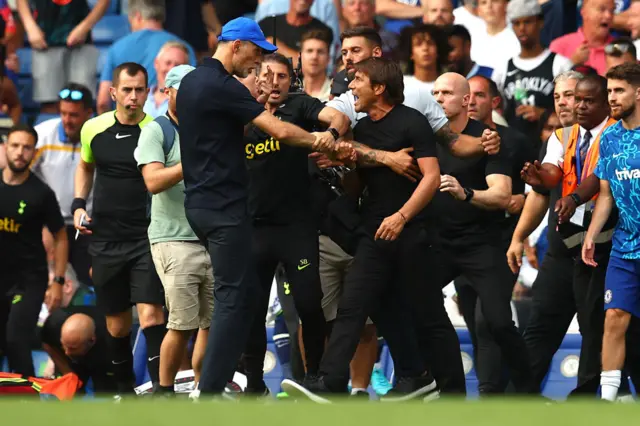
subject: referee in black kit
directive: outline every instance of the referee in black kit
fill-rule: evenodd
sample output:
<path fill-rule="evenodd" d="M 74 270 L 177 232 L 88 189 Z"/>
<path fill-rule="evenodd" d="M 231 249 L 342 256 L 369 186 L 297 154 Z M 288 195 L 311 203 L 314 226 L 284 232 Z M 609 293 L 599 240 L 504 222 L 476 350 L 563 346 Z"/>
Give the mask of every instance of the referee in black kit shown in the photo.
<path fill-rule="evenodd" d="M 330 152 L 337 146 L 331 133 L 311 134 L 296 126 L 278 120 L 253 98 L 249 90 L 232 76 L 247 77 L 259 64 L 264 52 L 274 52 L 277 48 L 266 40 L 257 23 L 247 18 L 237 18 L 227 23 L 222 30 L 217 51 L 183 79 L 177 98 L 177 112 L 180 119 L 181 154 L 184 174 L 186 216 L 195 232 L 208 249 L 211 257 L 214 275 L 214 310 L 199 389 L 202 393 L 221 394 L 232 377 L 248 336 L 260 290 L 252 255 L 252 230 L 247 205 L 248 174 L 246 169 L 243 140 L 245 125 L 252 123 L 282 143 Z"/>

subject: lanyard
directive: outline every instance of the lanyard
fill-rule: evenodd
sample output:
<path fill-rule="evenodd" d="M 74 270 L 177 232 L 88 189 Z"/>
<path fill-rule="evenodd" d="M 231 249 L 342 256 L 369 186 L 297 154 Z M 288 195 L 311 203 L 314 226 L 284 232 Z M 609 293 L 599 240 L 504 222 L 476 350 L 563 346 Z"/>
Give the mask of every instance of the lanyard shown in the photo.
<path fill-rule="evenodd" d="M 580 145 L 579 143 L 575 152 L 576 169 L 577 175 L 577 184 L 580 185 L 582 178 L 582 168 L 580 150 L 581 152 L 581 145 L 584 141 L 582 137 L 580 139 Z M 587 156 L 588 158 L 588 153 Z"/>

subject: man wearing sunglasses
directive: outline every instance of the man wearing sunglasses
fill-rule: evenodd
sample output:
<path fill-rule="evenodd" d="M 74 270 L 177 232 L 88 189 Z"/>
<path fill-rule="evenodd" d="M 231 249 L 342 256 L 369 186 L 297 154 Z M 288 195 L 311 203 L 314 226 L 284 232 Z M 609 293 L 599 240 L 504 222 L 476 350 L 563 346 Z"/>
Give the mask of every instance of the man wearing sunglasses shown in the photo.
<path fill-rule="evenodd" d="M 91 262 L 88 252 L 89 241 L 87 236 L 82 235 L 75 239 L 76 232 L 73 222 L 73 213 L 69 210 L 74 197 L 74 174 L 80 158 L 80 131 L 85 122 L 93 116 L 93 100 L 90 90 L 85 86 L 71 82 L 58 93 L 60 116 L 43 122 L 34 127 L 38 135 L 37 151 L 31 166 L 34 173 L 53 189 L 59 202 L 69 238 L 69 260 L 79 280 L 83 285 L 93 286 L 89 273 Z M 91 214 L 92 192 L 90 193 L 87 201 L 89 214 Z"/>
<path fill-rule="evenodd" d="M 605 47 L 605 56 L 607 71 L 616 66 L 627 63 L 633 64 L 637 62 L 637 50 L 631 39 L 626 37 L 620 37 Z"/>

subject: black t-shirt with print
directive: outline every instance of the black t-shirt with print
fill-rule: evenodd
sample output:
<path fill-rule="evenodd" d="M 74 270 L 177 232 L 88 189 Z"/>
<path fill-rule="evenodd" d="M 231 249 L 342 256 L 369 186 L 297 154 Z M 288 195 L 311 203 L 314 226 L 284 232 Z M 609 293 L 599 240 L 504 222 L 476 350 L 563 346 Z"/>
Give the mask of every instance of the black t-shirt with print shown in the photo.
<path fill-rule="evenodd" d="M 500 242 L 500 226 L 506 214 L 503 210 L 486 210 L 475 206 L 468 202 L 456 200 L 449 192 L 438 192 L 434 198 L 432 213 L 436 215 L 434 219 L 443 244 L 450 245 L 468 245 L 477 243 Z M 502 150 L 496 155 L 484 155 L 479 157 L 461 158 L 453 156 L 447 149 L 438 145 L 437 149 L 441 175 L 449 175 L 457 179 L 462 187 L 481 191 L 489 189 L 485 177 L 494 174 L 510 176 L 512 170 L 507 156 Z M 462 134 L 479 137 L 487 127 L 483 123 L 470 119 Z"/>
<path fill-rule="evenodd" d="M 288 23 L 286 19 L 286 15 L 276 15 L 278 16 L 265 18 L 258 23 L 266 37 L 275 37 L 279 43 L 283 43 L 288 47 L 297 51 L 301 51 L 301 39 L 304 34 L 312 30 L 321 30 L 326 32 L 333 41 L 336 37 L 330 28 L 318 19 L 314 18 L 308 23 L 300 26 L 293 26 Z"/>
<path fill-rule="evenodd" d="M 48 270 L 45 250 L 42 241 L 42 229 L 46 226 L 53 235 L 64 227 L 64 221 L 54 191 L 32 173 L 26 181 L 19 185 L 7 185 L 0 176 L 0 270 L 4 279 L 0 279 L 0 287 L 6 287 L 3 282 L 15 284 L 17 279 L 27 273 L 39 273 Z"/>
<path fill-rule="evenodd" d="M 375 121 L 368 116 L 360 120 L 354 129 L 354 139 L 372 148 L 392 152 L 411 147 L 415 148 L 413 154 L 416 159 L 436 156 L 436 146 L 434 133 L 427 119 L 421 113 L 414 109 L 403 105 L 397 105 L 386 115 L 382 119 Z M 364 167 L 358 169 L 366 188 L 361 210 L 363 220 L 366 225 L 378 226 L 387 217 L 398 211 L 409 199 L 417 187 L 417 183 L 411 182 L 406 178 L 395 173 L 388 167 Z M 422 220 L 426 217 L 426 209 L 413 218 L 412 222 Z"/>
<path fill-rule="evenodd" d="M 86 18 L 90 11 L 87 0 L 68 0 L 64 1 L 56 0 L 29 0 L 33 7 L 36 22 L 45 35 L 48 46 L 66 46 L 68 36 L 75 27 Z M 90 30 L 84 43 L 90 44 L 92 41 Z"/>
<path fill-rule="evenodd" d="M 291 146 L 277 140 L 251 124 L 244 139 L 245 145 L 245 157 L 250 179 L 248 204 L 250 214 L 255 221 L 284 224 L 298 218 L 310 216 L 311 200 L 310 178 L 308 170 L 308 156 L 310 152 L 307 148 Z M 302 94 L 291 97 L 279 106 L 274 115 L 283 121 L 295 124 L 309 131 L 313 129 L 324 104 L 317 99 L 307 95 Z"/>

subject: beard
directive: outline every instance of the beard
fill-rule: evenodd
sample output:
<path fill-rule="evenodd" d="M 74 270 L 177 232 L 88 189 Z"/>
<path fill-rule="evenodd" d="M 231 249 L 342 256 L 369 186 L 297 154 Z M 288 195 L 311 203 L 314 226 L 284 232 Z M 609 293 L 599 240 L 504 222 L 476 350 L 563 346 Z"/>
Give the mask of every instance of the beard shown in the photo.
<path fill-rule="evenodd" d="M 611 114 L 613 118 L 619 120 L 623 120 L 627 118 L 632 115 L 635 111 L 636 107 L 635 104 L 631 104 L 631 106 L 625 109 L 622 109 L 619 113 L 615 114 Z"/>
<path fill-rule="evenodd" d="M 30 163 L 28 161 L 24 166 L 20 167 L 16 165 L 16 164 L 11 161 L 7 161 L 7 165 L 12 172 L 16 174 L 20 174 L 24 172 L 29 169 L 29 167 Z"/>

